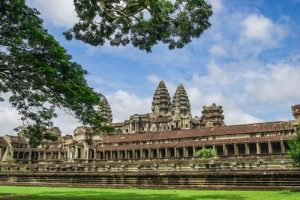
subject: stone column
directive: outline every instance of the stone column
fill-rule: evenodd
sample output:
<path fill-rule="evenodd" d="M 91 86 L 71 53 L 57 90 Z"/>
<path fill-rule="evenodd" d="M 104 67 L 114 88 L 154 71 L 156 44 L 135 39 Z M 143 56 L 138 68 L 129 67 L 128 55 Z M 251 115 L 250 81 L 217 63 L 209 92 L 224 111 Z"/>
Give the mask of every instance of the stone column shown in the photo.
<path fill-rule="evenodd" d="M 245 153 L 246 155 L 250 155 L 250 152 L 249 143 L 245 143 Z"/>
<path fill-rule="evenodd" d="M 148 149 L 148 159 L 149 159 L 153 158 L 151 149 Z"/>
<path fill-rule="evenodd" d="M 281 148 L 281 153 L 284 154 L 285 152 L 285 148 L 284 141 L 282 141 L 280 142 Z"/>
<path fill-rule="evenodd" d="M 168 160 L 170 157 L 169 152 L 167 147 L 166 149 L 165 147 L 165 155 L 167 156 L 165 156 Z"/>
<path fill-rule="evenodd" d="M 46 159 L 46 152 L 44 150 L 43 158 L 45 162 Z"/>
<path fill-rule="evenodd" d="M 186 147 L 183 147 L 183 157 L 188 157 Z"/>
<path fill-rule="evenodd" d="M 234 155 L 238 155 L 239 153 L 237 144 L 234 144 Z"/>
<path fill-rule="evenodd" d="M 194 157 L 195 156 L 196 150 L 195 146 L 193 144 L 192 150 L 193 148 L 192 153 L 193 154 L 192 157 Z"/>
<path fill-rule="evenodd" d="M 59 150 L 58 154 L 58 158 L 60 161 L 61 157 L 61 152 Z"/>
<path fill-rule="evenodd" d="M 269 154 L 273 154 L 273 152 L 272 143 L 270 142 L 268 142 L 268 148 Z"/>
<path fill-rule="evenodd" d="M 260 143 L 257 142 L 256 145 L 257 149 L 256 147 L 257 153 L 257 154 L 261 154 L 261 150 Z"/>
<path fill-rule="evenodd" d="M 223 154 L 224 156 L 228 156 L 228 152 L 227 149 L 226 144 L 223 144 Z"/>
<path fill-rule="evenodd" d="M 177 154 L 177 149 L 178 148 L 174 147 L 174 156 L 176 159 L 178 155 Z"/>
<path fill-rule="evenodd" d="M 75 154 L 74 159 L 77 159 L 78 157 L 78 147 L 79 146 L 75 145 Z"/>

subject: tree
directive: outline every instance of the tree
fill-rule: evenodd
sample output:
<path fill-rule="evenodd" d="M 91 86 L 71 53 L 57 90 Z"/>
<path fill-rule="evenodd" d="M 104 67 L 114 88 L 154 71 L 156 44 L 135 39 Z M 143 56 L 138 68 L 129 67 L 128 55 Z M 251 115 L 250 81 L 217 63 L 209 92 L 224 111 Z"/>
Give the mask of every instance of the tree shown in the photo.
<path fill-rule="evenodd" d="M 288 142 L 289 147 L 290 149 L 288 151 L 289 156 L 293 159 L 296 164 L 300 166 L 300 124 L 298 124 L 296 130 L 296 137 Z"/>
<path fill-rule="evenodd" d="M 0 5 L 0 100 L 3 101 L 4 94 L 8 98 L 11 105 L 17 109 L 22 118 L 27 123 L 26 134 L 32 142 L 32 146 L 37 146 L 44 139 L 56 139 L 46 131 L 48 127 L 52 126 L 51 118 L 56 117 L 55 108 L 63 108 L 74 113 L 77 118 L 84 124 L 94 127 L 95 132 L 112 130 L 101 116 L 98 115 L 94 108 L 99 102 L 101 98 L 101 94 L 96 93 L 87 84 L 85 77 L 87 72 L 68 55 L 66 51 L 47 31 L 43 26 L 43 21 L 38 17 L 39 12 L 26 6 L 24 0 L 1 0 Z"/>
<path fill-rule="evenodd" d="M 197 158 L 209 159 L 214 158 L 216 157 L 216 153 L 214 149 L 211 148 L 205 149 L 206 148 L 202 149 L 196 152 L 195 155 Z"/>
<path fill-rule="evenodd" d="M 74 0 L 75 8 L 80 21 L 74 25 L 71 29 L 64 33 L 67 39 L 71 40 L 74 36 L 77 39 L 94 46 L 101 45 L 109 41 L 112 46 L 126 45 L 130 43 L 135 47 L 151 52 L 152 47 L 160 42 L 168 45 L 169 49 L 180 48 L 191 42 L 192 38 L 199 38 L 203 32 L 211 26 L 209 19 L 212 14 L 212 7 L 203 0 L 114 0 Z"/>

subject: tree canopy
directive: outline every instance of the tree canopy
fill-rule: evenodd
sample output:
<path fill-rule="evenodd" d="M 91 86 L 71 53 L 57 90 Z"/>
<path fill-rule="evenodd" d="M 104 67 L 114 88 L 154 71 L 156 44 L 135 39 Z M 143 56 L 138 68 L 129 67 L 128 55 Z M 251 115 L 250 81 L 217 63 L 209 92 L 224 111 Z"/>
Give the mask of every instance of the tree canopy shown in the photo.
<path fill-rule="evenodd" d="M 75 38 L 91 45 L 102 45 L 109 42 L 113 46 L 132 44 L 134 47 L 151 52 L 152 47 L 160 42 L 168 45 L 169 49 L 180 48 L 191 42 L 192 39 L 200 37 L 203 32 L 211 26 L 209 19 L 212 14 L 212 7 L 203 0 L 83 0 L 74 0 L 75 7 L 79 20 L 73 27 L 64 33 L 67 39 Z"/>
<path fill-rule="evenodd" d="M 290 140 L 288 144 L 290 149 L 289 148 L 288 153 L 290 156 L 299 167 L 300 165 L 300 124 L 298 124 L 296 130 L 296 137 L 294 139 Z"/>
<path fill-rule="evenodd" d="M 55 137 L 51 137 L 45 128 L 53 126 L 51 119 L 56 116 L 55 109 L 56 107 L 65 109 L 73 112 L 75 116 L 84 124 L 93 126 L 96 131 L 110 131 L 111 129 L 105 122 L 105 120 L 96 112 L 94 108 L 99 102 L 101 98 L 101 94 L 95 92 L 87 84 L 84 76 L 88 73 L 77 63 L 72 61 L 71 57 L 67 52 L 47 31 L 43 26 L 43 22 L 39 17 L 39 12 L 25 5 L 25 0 L 2 0 L 0 3 L 0 100 L 4 101 L 4 94 L 8 99 L 12 106 L 16 108 L 27 126 L 26 133 L 30 141 L 36 140 L 30 144 L 34 146 L 38 145 L 43 139 L 55 139 Z"/>

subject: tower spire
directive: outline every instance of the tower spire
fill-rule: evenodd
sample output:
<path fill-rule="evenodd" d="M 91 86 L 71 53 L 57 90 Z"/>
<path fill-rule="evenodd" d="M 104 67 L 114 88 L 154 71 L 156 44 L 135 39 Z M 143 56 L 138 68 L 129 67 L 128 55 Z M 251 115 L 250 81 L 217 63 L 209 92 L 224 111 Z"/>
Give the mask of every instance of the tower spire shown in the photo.
<path fill-rule="evenodd" d="M 171 110 L 171 102 L 169 93 L 163 81 L 160 81 L 158 86 L 154 94 L 152 104 L 152 111 L 154 115 L 158 117 L 161 116 L 166 116 Z"/>
<path fill-rule="evenodd" d="M 100 102 L 99 105 L 98 109 L 98 113 L 104 118 L 106 119 L 108 123 L 112 123 L 112 113 L 111 108 L 106 98 L 107 97 L 103 97 Z"/>

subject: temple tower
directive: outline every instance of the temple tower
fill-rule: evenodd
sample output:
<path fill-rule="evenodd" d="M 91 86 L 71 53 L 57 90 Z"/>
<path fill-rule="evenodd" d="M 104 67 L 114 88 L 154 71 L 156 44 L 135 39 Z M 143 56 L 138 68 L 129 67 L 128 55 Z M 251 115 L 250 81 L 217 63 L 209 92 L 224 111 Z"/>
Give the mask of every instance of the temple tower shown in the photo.
<path fill-rule="evenodd" d="M 300 122 L 300 104 L 292 106 L 292 112 L 295 119 L 295 121 L 298 125 Z"/>
<path fill-rule="evenodd" d="M 200 126 L 203 127 L 212 127 L 221 126 L 225 126 L 223 112 L 222 106 L 218 106 L 214 103 L 210 106 L 203 106 L 202 116 L 201 117 L 200 122 Z"/>
<path fill-rule="evenodd" d="M 154 94 L 152 104 L 152 111 L 154 115 L 155 118 L 166 116 L 171 112 L 171 105 L 170 96 L 168 91 L 163 81 L 160 81 L 160 82 Z"/>
<path fill-rule="evenodd" d="M 101 101 L 100 102 L 98 109 L 98 113 L 104 118 L 106 119 L 108 123 L 112 123 L 112 113 L 111 108 L 106 98 L 107 97 L 103 97 Z"/>
<path fill-rule="evenodd" d="M 177 88 L 173 98 L 172 105 L 172 115 L 173 121 L 174 123 L 173 128 L 187 129 L 191 127 L 191 122 L 192 118 L 191 113 L 191 109 L 190 102 L 188 98 L 187 94 L 183 85 L 181 83 Z"/>

